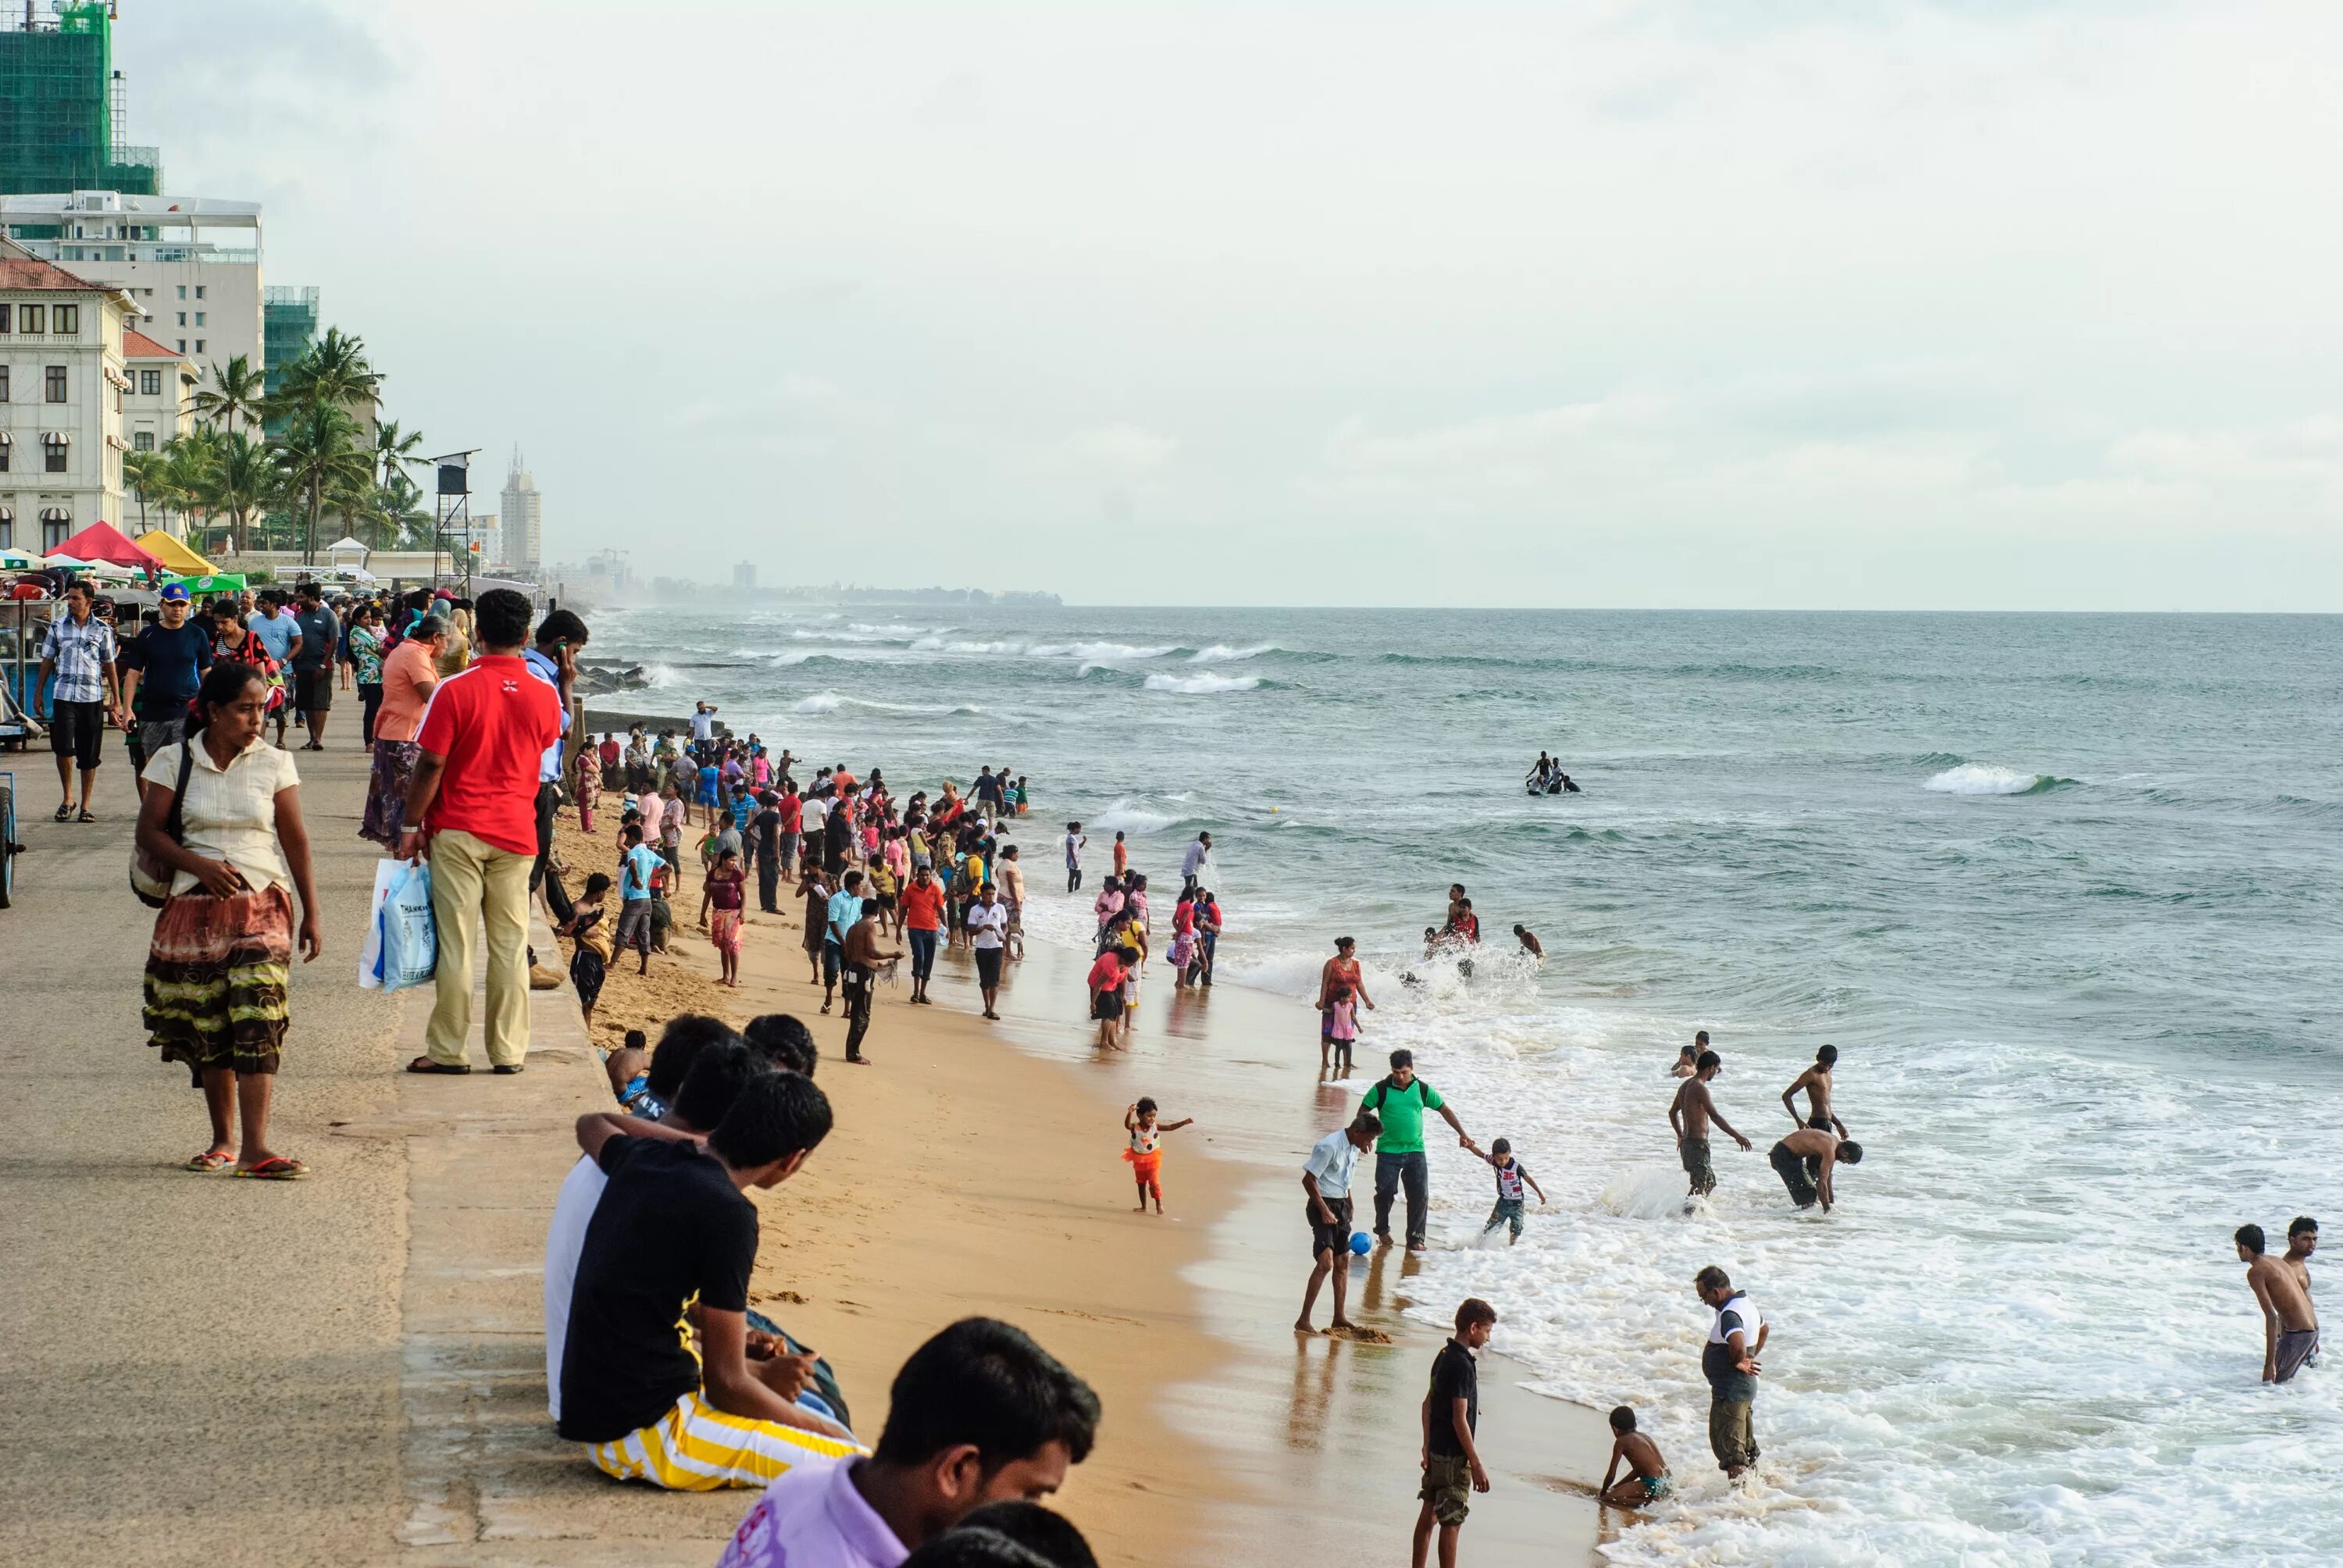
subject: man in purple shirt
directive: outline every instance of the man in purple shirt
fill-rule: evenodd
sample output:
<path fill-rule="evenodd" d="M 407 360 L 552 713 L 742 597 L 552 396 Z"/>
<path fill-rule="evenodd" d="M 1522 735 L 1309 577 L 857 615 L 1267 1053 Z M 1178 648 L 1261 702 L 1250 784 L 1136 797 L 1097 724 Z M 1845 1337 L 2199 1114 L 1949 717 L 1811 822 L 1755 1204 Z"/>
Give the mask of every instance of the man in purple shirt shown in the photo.
<path fill-rule="evenodd" d="M 717 1568 L 895 1568 L 918 1546 L 986 1504 L 1011 1500 L 1031 1501 L 1053 1493 L 1091 1448 L 1101 1411 L 1093 1391 L 1020 1330 L 995 1320 L 969 1317 L 936 1334 L 909 1358 L 892 1384 L 888 1421 L 871 1458 L 798 1464 L 774 1479 L 738 1527 Z"/>

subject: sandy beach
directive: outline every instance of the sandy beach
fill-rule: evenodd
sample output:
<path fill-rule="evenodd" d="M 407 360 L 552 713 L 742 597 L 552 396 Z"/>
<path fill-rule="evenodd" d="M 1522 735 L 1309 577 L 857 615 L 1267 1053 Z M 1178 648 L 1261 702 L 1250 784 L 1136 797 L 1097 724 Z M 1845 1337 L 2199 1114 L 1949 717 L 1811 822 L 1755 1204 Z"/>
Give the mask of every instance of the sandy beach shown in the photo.
<path fill-rule="evenodd" d="M 594 1020 L 598 1044 L 692 1010 L 741 1023 L 763 1011 L 792 1011 L 814 1030 L 838 1127 L 800 1177 L 759 1199 L 766 1222 L 755 1288 L 757 1304 L 831 1360 L 866 1436 L 875 1434 L 893 1368 L 937 1326 L 973 1312 L 1016 1321 L 1097 1388 L 1107 1411 L 1097 1452 L 1074 1473 L 1061 1501 L 1109 1562 L 1154 1565 L 1306 1561 L 1403 1553 L 1415 1507 L 1418 1405 L 1439 1333 L 1408 1319 L 1411 1269 L 1396 1251 L 1353 1261 L 1353 1316 L 1386 1344 L 1296 1335 L 1291 1327 L 1309 1267 L 1298 1168 L 1311 1141 L 1339 1121 L 1356 1093 L 1315 1084 L 1314 1018 L 1296 1001 L 1232 987 L 1179 994 L 1157 964 L 1129 1051 L 1098 1055 L 1081 1013 L 1082 954 L 1034 942 L 1007 974 L 999 1024 L 982 1021 L 966 953 L 940 954 L 931 1010 L 907 1007 L 908 985 L 879 987 L 865 1068 L 842 1062 L 843 1016 L 820 1014 L 786 884 L 779 917 L 751 913 L 738 990 L 718 985 L 716 953 L 698 926 L 699 870 L 689 855 L 669 956 L 654 955 L 648 981 L 615 961 Z M 1609 1438 L 1595 1412 L 1522 1389 L 1520 1368 L 1485 1354 L 1481 1435 L 1496 1489 L 1474 1502 L 1466 1561 L 1578 1561 L 1592 1554 L 1598 1518 L 1587 1489 L 1601 1473 Z M 1165 1216 L 1140 1215 L 1120 1150 L 1122 1108 L 1143 1094 L 1197 1124 L 1166 1137 Z M 608 837 L 585 838 L 565 817 L 560 845 L 572 888 L 614 856 Z"/>

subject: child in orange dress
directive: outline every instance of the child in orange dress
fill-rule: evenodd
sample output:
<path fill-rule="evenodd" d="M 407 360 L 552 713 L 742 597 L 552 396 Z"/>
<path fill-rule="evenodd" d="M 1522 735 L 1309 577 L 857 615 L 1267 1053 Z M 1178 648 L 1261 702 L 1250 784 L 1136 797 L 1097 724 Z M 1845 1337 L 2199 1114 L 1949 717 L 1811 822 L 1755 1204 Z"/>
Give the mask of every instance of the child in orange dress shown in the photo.
<path fill-rule="evenodd" d="M 1151 1193 L 1154 1197 L 1156 1213 L 1161 1215 L 1161 1135 L 1193 1123 L 1193 1118 L 1159 1124 L 1157 1103 L 1151 1098 L 1141 1098 L 1127 1109 L 1124 1125 L 1129 1135 L 1128 1145 L 1121 1157 L 1131 1164 L 1139 1198 L 1136 1212 L 1146 1212 Z"/>

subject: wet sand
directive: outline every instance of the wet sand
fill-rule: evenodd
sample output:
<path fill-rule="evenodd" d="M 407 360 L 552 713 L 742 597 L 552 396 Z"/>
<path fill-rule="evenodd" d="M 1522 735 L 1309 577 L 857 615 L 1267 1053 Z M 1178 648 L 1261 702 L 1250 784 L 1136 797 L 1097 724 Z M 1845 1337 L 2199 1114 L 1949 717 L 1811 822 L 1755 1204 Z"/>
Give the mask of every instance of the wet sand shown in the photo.
<path fill-rule="evenodd" d="M 649 983 L 616 963 L 595 1021 L 600 1041 L 692 1007 L 739 1022 L 766 1010 L 793 1011 L 814 1030 L 839 1126 L 799 1179 L 759 1199 L 767 1219 L 754 1292 L 759 1306 L 833 1362 L 865 1439 L 876 1436 L 892 1370 L 930 1332 L 976 1312 L 1016 1321 L 1094 1385 L 1107 1412 L 1097 1452 L 1073 1473 L 1061 1503 L 1109 1563 L 1212 1564 L 1399 1558 L 1417 1512 L 1419 1406 L 1440 1332 L 1406 1321 L 1411 1271 L 1397 1251 L 1353 1261 L 1353 1317 L 1393 1342 L 1355 1343 L 1292 1331 L 1309 1267 L 1298 1168 L 1311 1142 L 1348 1111 L 1350 1097 L 1315 1083 L 1315 1018 L 1295 1001 L 1232 987 L 1179 996 L 1158 963 L 1129 1052 L 1095 1053 L 1082 1012 L 1084 954 L 1034 945 L 1004 980 L 1000 1024 L 982 1021 L 969 957 L 941 954 L 930 1009 L 908 1007 L 909 981 L 879 987 L 865 1069 L 842 1062 L 843 1019 L 821 1016 L 800 945 L 801 920 L 784 884 L 781 917 L 751 914 L 738 992 L 715 986 L 716 954 L 696 925 L 699 876 L 689 857 L 670 959 L 654 958 Z M 1481 1440 L 1496 1490 L 1475 1500 L 1463 1541 L 1466 1562 L 1584 1561 L 1596 1539 L 1597 1510 L 1581 1487 L 1600 1477 L 1609 1437 L 1595 1412 L 1523 1390 L 1521 1368 L 1484 1352 Z M 1121 1148 L 1122 1107 L 1143 1093 L 1198 1124 L 1165 1137 L 1166 1216 L 1140 1215 Z M 571 887 L 613 857 L 607 836 L 585 841 L 564 825 Z"/>

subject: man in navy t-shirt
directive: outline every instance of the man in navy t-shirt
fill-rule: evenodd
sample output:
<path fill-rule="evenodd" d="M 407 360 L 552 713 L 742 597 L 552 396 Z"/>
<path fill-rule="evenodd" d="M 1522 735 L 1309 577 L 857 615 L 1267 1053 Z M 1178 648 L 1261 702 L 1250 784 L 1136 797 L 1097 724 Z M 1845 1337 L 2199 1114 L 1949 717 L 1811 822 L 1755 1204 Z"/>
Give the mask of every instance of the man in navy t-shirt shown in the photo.
<path fill-rule="evenodd" d="M 132 713 L 131 746 L 139 762 L 184 739 L 187 709 L 213 660 L 213 640 L 208 629 L 191 621 L 189 594 L 184 584 L 167 584 L 159 594 L 159 623 L 144 627 L 119 660 L 124 670 L 124 706 Z M 143 777 L 136 780 L 142 800 L 146 789 Z"/>

